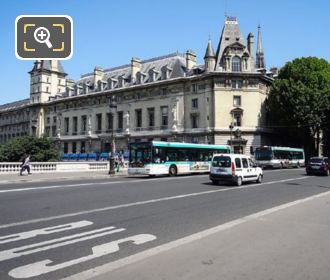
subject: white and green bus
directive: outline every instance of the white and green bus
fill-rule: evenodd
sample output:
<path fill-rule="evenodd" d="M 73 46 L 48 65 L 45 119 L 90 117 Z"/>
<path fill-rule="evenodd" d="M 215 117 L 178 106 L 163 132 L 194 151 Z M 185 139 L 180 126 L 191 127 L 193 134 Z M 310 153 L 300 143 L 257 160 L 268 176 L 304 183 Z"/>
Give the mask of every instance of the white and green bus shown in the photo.
<path fill-rule="evenodd" d="M 198 144 L 173 142 L 152 141 L 146 142 L 131 143 L 129 146 L 129 162 L 128 175 L 136 175 L 136 174 L 153 176 L 158 175 L 167 175 L 174 176 L 178 174 L 209 172 L 210 170 L 210 166 L 213 154 L 222 154 L 231 152 L 230 146 L 226 145 L 216 145 Z"/>
<path fill-rule="evenodd" d="M 301 167 L 305 165 L 305 155 L 303 149 L 286 147 L 266 146 L 261 147 L 257 147 L 255 151 L 255 160 L 258 166 L 266 168 L 268 167 L 275 168 Z"/>

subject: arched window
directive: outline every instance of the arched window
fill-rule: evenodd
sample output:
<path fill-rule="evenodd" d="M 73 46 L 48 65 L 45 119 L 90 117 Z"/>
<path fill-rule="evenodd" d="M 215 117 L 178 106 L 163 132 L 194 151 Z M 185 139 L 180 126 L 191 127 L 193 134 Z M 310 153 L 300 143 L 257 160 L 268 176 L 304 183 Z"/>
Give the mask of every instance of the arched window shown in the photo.
<path fill-rule="evenodd" d="M 241 59 L 237 56 L 236 56 L 232 58 L 232 72 L 241 72 Z"/>

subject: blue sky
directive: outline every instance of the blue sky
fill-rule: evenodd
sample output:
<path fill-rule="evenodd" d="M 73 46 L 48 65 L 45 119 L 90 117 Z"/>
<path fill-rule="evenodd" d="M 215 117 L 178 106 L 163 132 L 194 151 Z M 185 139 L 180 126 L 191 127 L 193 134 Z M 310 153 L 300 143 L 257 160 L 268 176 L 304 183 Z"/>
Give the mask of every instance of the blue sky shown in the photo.
<path fill-rule="evenodd" d="M 326 0 L 278 0 L 274 1 L 256 0 L 140 0 L 115 1 L 105 0 L 5 0 L 1 2 L 0 18 L 1 66 L 0 70 L 1 86 L 0 104 L 27 98 L 29 97 L 29 77 L 27 73 L 33 66 L 33 61 L 22 61 L 15 58 L 14 37 L 14 23 L 17 16 L 24 14 L 38 15 L 47 14 L 66 14 L 72 16 L 74 23 L 74 54 L 71 60 L 61 62 L 70 78 L 77 79 L 80 75 L 92 71 L 96 65 L 106 68 L 129 63 L 132 56 L 146 59 L 178 51 L 184 52 L 188 49 L 193 49 L 197 54 L 198 63 L 202 63 L 207 41 L 210 35 L 215 49 L 217 45 L 223 25 L 226 9 L 228 15 L 237 16 L 241 31 L 246 39 L 249 32 L 254 33 L 256 39 L 258 23 L 262 28 L 262 35 L 267 67 L 275 66 L 279 67 L 296 57 L 309 56 L 318 56 L 330 61 L 330 19 L 329 15 L 330 1 Z"/>

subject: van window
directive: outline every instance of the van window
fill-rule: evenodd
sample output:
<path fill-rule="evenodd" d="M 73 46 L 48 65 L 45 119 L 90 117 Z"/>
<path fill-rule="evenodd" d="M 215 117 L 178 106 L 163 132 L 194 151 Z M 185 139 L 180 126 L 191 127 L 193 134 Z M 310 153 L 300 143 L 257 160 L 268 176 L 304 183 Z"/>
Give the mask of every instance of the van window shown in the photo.
<path fill-rule="evenodd" d="M 235 158 L 235 162 L 236 168 L 241 168 L 242 166 L 241 167 L 241 162 L 240 158 Z"/>
<path fill-rule="evenodd" d="M 225 168 L 231 167 L 231 158 L 227 156 L 215 156 L 212 162 L 212 166 L 215 167 L 227 167 Z"/>
<path fill-rule="evenodd" d="M 248 162 L 246 158 L 242 158 L 243 169 L 244 168 L 248 168 L 249 167 Z"/>

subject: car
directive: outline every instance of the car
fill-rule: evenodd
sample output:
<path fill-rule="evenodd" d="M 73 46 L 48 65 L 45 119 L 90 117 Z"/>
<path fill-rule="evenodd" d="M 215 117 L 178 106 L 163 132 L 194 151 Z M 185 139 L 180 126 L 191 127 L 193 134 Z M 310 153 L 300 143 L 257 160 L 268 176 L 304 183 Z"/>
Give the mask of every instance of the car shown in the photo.
<path fill-rule="evenodd" d="M 258 183 L 261 183 L 263 179 L 263 170 L 254 163 L 250 157 L 245 155 L 239 154 L 215 154 L 212 159 L 209 177 L 213 184 L 217 185 L 220 182 L 230 182 L 235 184 L 238 186 L 242 185 L 243 182 L 254 181 Z"/>
<path fill-rule="evenodd" d="M 329 158 L 327 157 L 313 157 L 311 158 L 310 158 L 306 166 L 306 171 L 307 175 L 317 174 L 329 176 L 330 175 L 330 171 Z"/>

